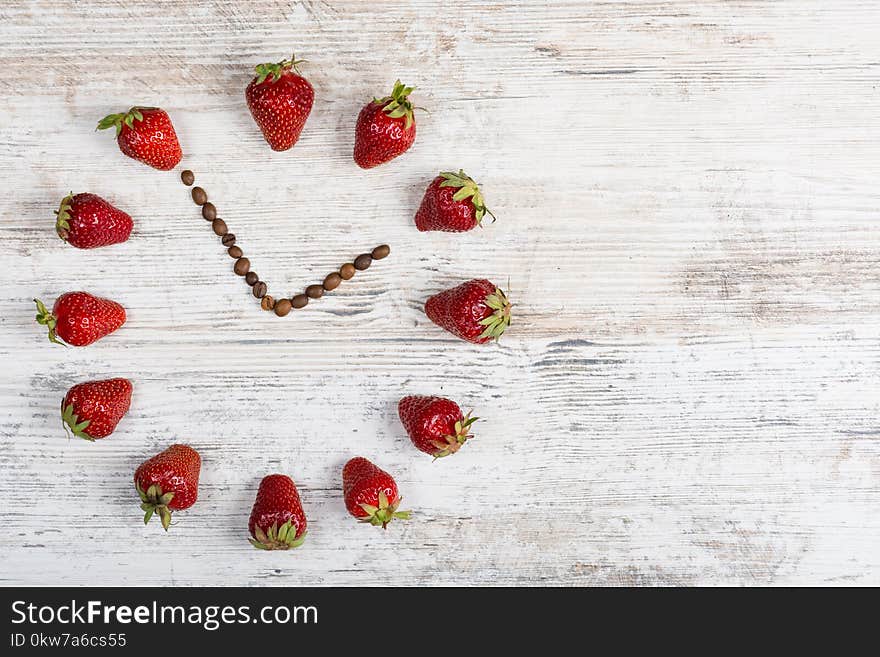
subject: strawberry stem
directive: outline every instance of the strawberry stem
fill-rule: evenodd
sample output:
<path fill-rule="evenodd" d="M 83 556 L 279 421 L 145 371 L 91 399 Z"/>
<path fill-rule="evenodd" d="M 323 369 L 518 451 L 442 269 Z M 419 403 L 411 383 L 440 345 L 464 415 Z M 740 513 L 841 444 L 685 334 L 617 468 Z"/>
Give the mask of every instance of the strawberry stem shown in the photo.
<path fill-rule="evenodd" d="M 457 452 L 464 443 L 473 436 L 470 432 L 470 426 L 480 418 L 475 417 L 471 417 L 472 411 L 454 424 L 454 434 L 444 436 L 441 440 L 433 441 L 432 444 L 439 450 L 433 454 L 435 459 L 442 458 Z"/>
<path fill-rule="evenodd" d="M 495 215 L 486 207 L 479 185 L 461 169 L 457 173 L 453 172 L 442 172 L 439 174 L 444 180 L 440 186 L 443 187 L 452 187 L 459 190 L 453 195 L 453 200 L 460 201 L 469 198 L 475 210 L 475 219 L 478 225 L 481 225 L 481 221 L 487 213 L 493 218 L 493 223 L 496 219 Z"/>
<path fill-rule="evenodd" d="M 303 532 L 298 538 L 296 535 L 297 529 L 290 519 L 279 527 L 275 522 L 272 526 L 265 530 L 257 525 L 254 526 L 253 537 L 248 540 L 255 548 L 263 550 L 285 550 L 298 547 L 302 545 L 305 539 L 307 532 Z"/>
<path fill-rule="evenodd" d="M 489 337 L 497 341 L 509 326 L 511 317 L 511 305 L 505 294 L 500 288 L 496 288 L 494 292 L 486 297 L 485 303 L 493 312 L 478 323 L 486 327 L 479 337 L 480 338 Z"/>
<path fill-rule="evenodd" d="M 409 129 L 413 122 L 413 111 L 416 109 L 425 109 L 414 107 L 407 97 L 415 90 L 415 87 L 407 87 L 398 79 L 394 85 L 391 95 L 383 98 L 374 98 L 374 102 L 381 105 L 384 112 L 391 118 L 396 118 L 405 117 L 405 129 Z"/>
<path fill-rule="evenodd" d="M 41 325 L 48 327 L 48 340 L 53 343 L 64 345 L 64 343 L 57 339 L 56 333 L 57 319 L 46 307 L 40 299 L 33 299 L 37 308 L 36 322 Z"/>
<path fill-rule="evenodd" d="M 363 503 L 359 505 L 368 515 L 358 521 L 368 523 L 374 526 L 382 526 L 383 529 L 387 529 L 387 525 L 395 518 L 405 520 L 410 520 L 412 513 L 411 511 L 397 511 L 403 497 L 398 498 L 392 503 L 390 503 L 384 491 L 379 492 L 379 507 Z"/>
<path fill-rule="evenodd" d="M 286 70 L 293 70 L 297 75 L 301 75 L 298 65 L 307 62 L 307 60 L 297 60 L 293 53 L 291 59 L 282 61 L 277 63 L 267 63 L 259 64 L 255 67 L 257 84 L 261 84 L 271 75 L 274 82 L 278 81 Z"/>
<path fill-rule="evenodd" d="M 59 210 L 55 211 L 56 217 L 56 231 L 58 235 L 62 240 L 66 241 L 69 234 L 70 205 L 74 194 L 72 192 L 60 202 Z"/>
<path fill-rule="evenodd" d="M 133 128 L 134 120 L 143 121 L 143 117 L 142 110 L 155 109 L 150 107 L 132 107 L 125 113 L 111 114 L 106 116 L 99 121 L 95 130 L 102 130 L 116 127 L 116 137 L 121 133 L 123 124 L 130 128 Z"/>
<path fill-rule="evenodd" d="M 74 413 L 74 408 L 71 403 L 66 406 L 62 406 L 62 416 L 63 426 L 69 438 L 72 432 L 73 435 L 92 442 L 96 439 L 84 431 L 90 424 L 90 420 L 79 421 L 78 415 Z"/>
<path fill-rule="evenodd" d="M 155 512 L 159 515 L 162 526 L 166 533 L 171 523 L 171 511 L 168 506 L 174 496 L 173 492 L 163 493 L 161 487 L 157 484 L 151 484 L 145 492 L 137 481 L 136 484 L 136 489 L 141 499 L 141 509 L 145 512 L 144 519 L 144 524 L 147 525 Z"/>

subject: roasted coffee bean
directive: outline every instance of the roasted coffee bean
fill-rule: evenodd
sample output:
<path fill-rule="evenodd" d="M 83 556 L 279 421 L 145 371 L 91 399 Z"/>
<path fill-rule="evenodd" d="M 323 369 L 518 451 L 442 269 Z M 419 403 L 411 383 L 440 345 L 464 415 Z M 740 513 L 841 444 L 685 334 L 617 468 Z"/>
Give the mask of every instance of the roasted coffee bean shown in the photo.
<path fill-rule="evenodd" d="M 197 186 L 192 189 L 191 194 L 193 201 L 198 205 L 204 205 L 207 201 L 207 195 L 206 191 L 202 188 Z"/>
<path fill-rule="evenodd" d="M 354 265 L 355 269 L 361 271 L 365 270 L 369 268 L 372 262 L 372 256 L 369 254 L 360 254 L 354 261 Z"/>
<path fill-rule="evenodd" d="M 257 281 L 254 285 L 252 290 L 253 294 L 256 298 L 264 298 L 267 292 L 267 286 L 265 282 L 261 281 Z"/>
<path fill-rule="evenodd" d="M 252 271 L 248 271 L 245 277 L 246 283 L 249 285 L 254 285 L 259 281 L 259 277 L 256 273 Z"/>
<path fill-rule="evenodd" d="M 274 308 L 275 314 L 280 317 L 286 316 L 290 312 L 291 308 L 291 301 L 287 299 L 281 299 L 276 302 Z"/>
<path fill-rule="evenodd" d="M 304 294 L 300 294 L 293 297 L 290 302 L 294 308 L 299 309 L 303 308 L 309 303 L 309 298 Z"/>
<path fill-rule="evenodd" d="M 341 284 L 342 278 L 339 273 L 334 272 L 330 274 L 324 279 L 323 284 L 323 288 L 327 291 L 331 291 L 337 288 Z"/>
<path fill-rule="evenodd" d="M 379 245 L 373 249 L 371 253 L 372 259 L 376 260 L 380 260 L 388 256 L 390 252 L 390 247 L 387 245 Z"/>
<path fill-rule="evenodd" d="M 212 228 L 216 235 L 223 237 L 228 233 L 228 229 L 225 221 L 219 218 L 215 218 L 212 222 Z"/>
<path fill-rule="evenodd" d="M 261 308 L 266 311 L 273 310 L 275 306 L 275 299 L 271 296 L 267 295 L 262 297 L 261 304 Z"/>
<path fill-rule="evenodd" d="M 236 239 L 234 234 L 227 232 L 222 238 L 221 242 L 225 246 L 229 247 L 235 244 Z"/>
<path fill-rule="evenodd" d="M 187 186 L 191 186 L 194 181 L 194 173 L 190 170 L 186 170 L 182 171 L 181 176 L 181 181 Z"/>
<path fill-rule="evenodd" d="M 324 289 L 322 285 L 314 284 L 308 286 L 305 291 L 307 296 L 312 299 L 317 299 L 323 297 Z"/>
<path fill-rule="evenodd" d="M 234 245 L 228 248 L 228 252 L 229 256 L 235 259 L 241 258 L 243 254 L 242 249 L 238 246 Z"/>
<path fill-rule="evenodd" d="M 216 208 L 213 203 L 207 202 L 202 205 L 202 212 L 203 218 L 209 221 L 213 221 L 217 215 Z"/>
<path fill-rule="evenodd" d="M 350 263 L 345 263 L 340 269 L 339 274 L 343 280 L 348 280 L 352 278 L 355 274 L 356 270 L 354 264 Z"/>
<path fill-rule="evenodd" d="M 234 271 L 237 275 L 241 276 L 245 276 L 249 270 L 250 264 L 248 259 L 244 257 L 238 258 L 234 264 Z"/>

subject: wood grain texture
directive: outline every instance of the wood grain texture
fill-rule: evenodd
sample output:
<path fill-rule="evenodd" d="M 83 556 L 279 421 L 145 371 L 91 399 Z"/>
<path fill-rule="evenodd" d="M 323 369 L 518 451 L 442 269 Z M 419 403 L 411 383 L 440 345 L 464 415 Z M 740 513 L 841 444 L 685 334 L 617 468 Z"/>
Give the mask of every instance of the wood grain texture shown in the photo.
<path fill-rule="evenodd" d="M 447 12 L 439 2 L 263 2 L 256 13 L 244 2 L 68 2 L 45 0 L 0 4 L 0 178 L 7 183 L 0 201 L 0 437 L 2 517 L 0 584 L 640 584 L 880 584 L 880 232 L 877 227 L 880 198 L 880 10 L 875 2 L 464 2 Z M 388 241 L 392 255 L 304 312 L 280 320 L 261 312 L 176 177 L 123 158 L 110 137 L 92 130 L 98 118 L 134 104 L 156 104 L 170 111 L 191 167 L 273 293 L 292 293 L 368 247 Z M 242 98 L 253 64 L 286 56 L 294 48 L 316 89 L 316 106 L 297 147 L 275 154 L 264 145 Z M 196 445 L 204 458 L 200 502 L 168 533 L 141 525 L 130 477 L 138 462 L 175 440 Z M 479 348 L 455 340 L 431 325 L 420 309 L 427 295 L 475 275 L 509 285 L 516 321 L 500 346 Z M 364 173 L 350 161 L 354 120 L 364 99 L 387 92 L 396 77 L 418 86 L 419 136 L 411 152 L 388 166 Z M 33 321 L 32 296 L 50 301 L 70 288 L 111 296 L 129 308 L 129 322 L 116 334 L 85 349 L 52 348 Z M 412 449 L 396 417 L 395 402 L 407 393 L 446 393 L 480 415 L 475 438 L 458 455 L 435 463 Z M 423 190 L 435 172 L 460 166 L 478 179 L 499 222 L 465 235 L 419 234 L 411 220 Z M 258 553 L 246 543 L 247 518 L 260 477 L 274 470 L 291 474 L 301 488 L 312 531 L 296 553 Z M 135 381 L 133 408 L 113 436 L 95 445 L 65 439 L 57 417 L 60 398 L 74 382 L 114 374 Z M 136 231 L 128 244 L 87 253 L 54 239 L 51 211 L 69 190 L 99 193 L 133 214 Z M 415 519 L 383 532 L 352 523 L 341 502 L 341 465 L 360 453 L 394 473 Z"/>

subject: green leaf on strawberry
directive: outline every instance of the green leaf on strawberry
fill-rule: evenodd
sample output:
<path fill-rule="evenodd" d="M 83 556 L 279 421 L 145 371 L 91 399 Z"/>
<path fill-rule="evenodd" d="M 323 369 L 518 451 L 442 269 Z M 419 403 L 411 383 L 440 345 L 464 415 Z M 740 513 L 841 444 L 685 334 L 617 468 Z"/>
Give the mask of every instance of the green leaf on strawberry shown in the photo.
<path fill-rule="evenodd" d="M 62 415 L 63 425 L 68 436 L 73 435 L 89 441 L 94 442 L 94 438 L 84 431 L 91 424 L 91 420 L 86 420 L 79 422 L 78 415 L 74 413 L 74 408 L 73 404 L 69 404 L 62 409 Z"/>

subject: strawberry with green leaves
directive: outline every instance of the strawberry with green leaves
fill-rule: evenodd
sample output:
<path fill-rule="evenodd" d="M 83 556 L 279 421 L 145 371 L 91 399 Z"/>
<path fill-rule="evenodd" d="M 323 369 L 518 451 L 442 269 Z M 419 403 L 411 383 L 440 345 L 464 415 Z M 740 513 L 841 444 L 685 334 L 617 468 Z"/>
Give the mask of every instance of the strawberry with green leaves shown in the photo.
<path fill-rule="evenodd" d="M 201 460 L 199 453 L 189 445 L 175 444 L 141 464 L 134 473 L 134 483 L 141 502 L 141 508 L 145 513 L 143 522 L 147 525 L 154 514 L 159 516 L 163 528 L 167 531 L 171 523 L 172 512 L 187 509 L 193 506 L 197 500 Z"/>
<path fill-rule="evenodd" d="M 97 124 L 98 131 L 115 127 L 118 146 L 123 154 L 159 170 L 171 170 L 182 160 L 182 151 L 169 115 L 163 109 L 152 107 L 132 107 L 128 112 L 108 115 Z"/>
<path fill-rule="evenodd" d="M 462 339 L 475 344 L 483 344 L 491 340 L 498 340 L 509 325 L 511 316 L 511 305 L 503 291 L 487 279 L 474 279 L 430 297 L 425 304 L 426 315 L 437 325 Z"/>
<path fill-rule="evenodd" d="M 496 218 L 486 206 L 480 189 L 476 182 L 460 169 L 458 172 L 441 172 L 428 187 L 415 217 L 415 223 L 418 231 L 466 232 L 479 225 L 486 214 Z"/>
<path fill-rule="evenodd" d="M 118 423 L 131 407 L 132 383 L 126 378 L 112 378 L 112 379 L 92 381 L 78 384 L 69 389 L 62 402 L 61 409 L 62 420 L 66 431 L 86 440 L 91 441 L 104 438 L 114 431 Z"/>
<path fill-rule="evenodd" d="M 407 87 L 397 80 L 390 96 L 374 99 L 362 108 L 357 119 L 355 130 L 354 160 L 362 169 L 369 169 L 392 160 L 407 151 L 413 144 L 416 136 L 415 109 L 408 97 L 415 87 Z"/>
<path fill-rule="evenodd" d="M 291 478 L 282 474 L 272 474 L 262 478 L 248 524 L 251 544 L 257 549 L 270 550 L 285 550 L 298 547 L 304 542 L 307 531 L 307 522 L 296 486 Z"/>
<path fill-rule="evenodd" d="M 443 457 L 456 453 L 467 440 L 473 437 L 470 433 L 470 427 L 478 418 L 463 414 L 459 406 L 452 400 L 437 396 L 422 396 L 417 395 L 403 397 L 398 404 L 399 417 L 413 444 L 416 448 L 437 458 Z"/>
<path fill-rule="evenodd" d="M 77 291 L 63 294 L 57 298 L 51 314 L 41 300 L 33 299 L 37 307 L 36 323 L 47 327 L 49 340 L 54 343 L 75 346 L 86 346 L 113 332 L 123 325 L 126 319 L 125 309 L 118 303 L 109 299 L 94 296 L 85 292 Z"/>
<path fill-rule="evenodd" d="M 276 64 L 268 63 L 256 66 L 256 75 L 247 86 L 245 93 L 246 100 L 249 110 L 267 142 L 274 151 L 283 151 L 290 149 L 297 141 L 312 109 L 314 98 L 314 90 L 310 83 L 301 75 L 297 67 L 304 60 L 296 60 L 293 55 L 290 60 L 285 60 Z"/>
<path fill-rule="evenodd" d="M 355 457 L 348 461 L 343 468 L 343 488 L 346 507 L 350 514 L 360 521 L 385 528 L 394 519 L 410 519 L 411 511 L 397 511 L 402 499 L 399 495 L 397 485 L 392 476 L 363 457 Z"/>
<path fill-rule="evenodd" d="M 69 194 L 62 200 L 59 208 L 56 212 L 56 232 L 60 238 L 76 248 L 89 249 L 121 243 L 127 241 L 133 228 L 132 217 L 97 195 L 89 193 Z"/>

